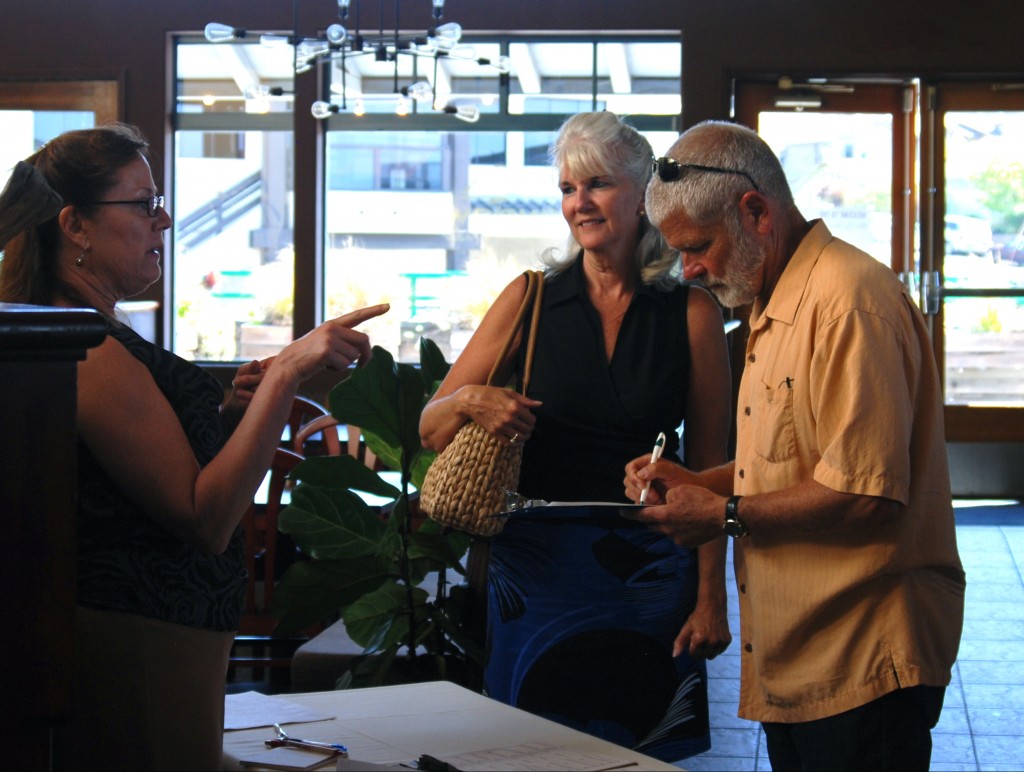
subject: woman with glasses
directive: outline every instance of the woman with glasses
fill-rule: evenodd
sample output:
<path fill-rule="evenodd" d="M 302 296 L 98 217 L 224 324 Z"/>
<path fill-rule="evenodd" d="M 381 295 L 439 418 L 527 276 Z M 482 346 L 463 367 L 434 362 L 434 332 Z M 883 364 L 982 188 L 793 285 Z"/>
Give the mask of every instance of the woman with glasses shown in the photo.
<path fill-rule="evenodd" d="M 300 383 L 325 368 L 341 369 L 370 356 L 369 339 L 352 327 L 387 310 L 387 305 L 359 310 L 329 322 L 289 345 L 272 359 L 243 365 L 227 400 L 214 376 L 143 339 L 117 319 L 116 302 L 141 292 L 160 278 L 165 232 L 172 225 L 152 178 L 145 139 L 132 127 L 117 125 L 63 133 L 19 165 L 0 197 L 0 301 L 95 309 L 107 319 L 108 337 L 78 365 L 77 426 L 78 431 L 77 576 L 75 703 L 72 722 L 56 731 L 55 768 L 82 769 L 219 769 L 227 660 L 238 624 L 246 581 L 239 521 L 266 474 Z"/>
<path fill-rule="evenodd" d="M 536 350 L 528 394 L 483 385 L 526 289 L 521 276 L 503 291 L 423 413 L 420 426 L 424 444 L 440 452 L 469 419 L 510 443 L 524 443 L 519 494 L 547 501 L 628 503 L 623 484 L 626 463 L 650 451 L 660 433 L 667 437 L 664 456 L 701 469 L 725 461 L 730 420 L 730 375 L 721 312 L 706 291 L 680 283 L 679 258 L 646 219 L 643 194 L 651 174 L 652 149 L 645 138 L 610 112 L 576 114 L 565 122 L 550 151 L 570 234 L 566 250 L 549 252 Z M 584 515 L 563 526 L 564 518 L 511 518 L 491 544 L 488 578 L 488 658 L 484 681 L 489 696 L 672 762 L 709 748 L 705 659 L 719 655 L 731 641 L 726 614 L 723 541 L 695 551 L 678 549 L 669 539 L 651 537 L 624 520 L 601 518 L 608 508 L 573 507 Z M 504 372 L 521 380 L 524 351 L 512 351 Z M 686 423 L 681 447 L 677 429 Z"/>

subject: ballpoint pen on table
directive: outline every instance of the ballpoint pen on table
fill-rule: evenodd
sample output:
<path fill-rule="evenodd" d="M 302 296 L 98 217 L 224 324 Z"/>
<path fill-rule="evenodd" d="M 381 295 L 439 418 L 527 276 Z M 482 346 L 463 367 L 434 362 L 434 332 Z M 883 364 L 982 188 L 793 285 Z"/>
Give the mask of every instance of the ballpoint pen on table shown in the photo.
<path fill-rule="evenodd" d="M 651 456 L 650 463 L 654 463 L 658 461 L 662 454 L 666 440 L 666 436 L 662 431 L 656 439 Z M 649 480 L 645 485 L 640 494 L 639 503 L 643 505 L 649 492 L 651 484 Z"/>
<path fill-rule="evenodd" d="M 270 747 L 286 746 L 321 752 L 332 755 L 347 756 L 347 747 L 341 744 L 310 740 L 304 740 L 291 737 L 276 723 L 274 727 L 278 736 L 278 740 L 269 740 L 264 743 Z"/>

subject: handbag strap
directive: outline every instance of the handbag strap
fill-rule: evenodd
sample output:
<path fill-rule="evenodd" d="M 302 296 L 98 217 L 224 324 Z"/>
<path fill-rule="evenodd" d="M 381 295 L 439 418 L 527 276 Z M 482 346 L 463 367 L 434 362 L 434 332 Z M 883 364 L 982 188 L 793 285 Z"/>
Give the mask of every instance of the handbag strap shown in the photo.
<path fill-rule="evenodd" d="M 526 392 L 532 371 L 532 365 L 543 295 L 543 271 L 526 271 L 527 285 L 523 300 L 512 325 L 488 377 L 486 385 L 491 386 L 516 336 L 520 331 L 527 312 L 532 308 L 531 325 L 526 352 L 522 392 Z"/>

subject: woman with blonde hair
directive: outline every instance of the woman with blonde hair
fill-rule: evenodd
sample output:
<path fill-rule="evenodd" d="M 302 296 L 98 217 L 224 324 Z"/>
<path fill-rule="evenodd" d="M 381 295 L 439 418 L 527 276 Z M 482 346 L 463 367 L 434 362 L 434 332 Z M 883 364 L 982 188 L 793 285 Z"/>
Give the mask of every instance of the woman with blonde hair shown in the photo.
<path fill-rule="evenodd" d="M 644 199 L 653 153 L 647 140 L 612 112 L 576 114 L 564 123 L 550 151 L 570 236 L 565 252 L 549 251 L 533 372 L 527 393 L 484 384 L 526 289 L 520 276 L 501 293 L 421 416 L 421 436 L 426 447 L 441 451 L 470 419 L 508 443 L 524 443 L 519 494 L 548 501 L 630 503 L 622 486 L 627 462 L 650 450 L 660 432 L 666 435 L 665 455 L 698 470 L 725 462 L 730 421 L 730 377 L 721 311 L 706 291 L 680 282 L 679 259 L 645 218 Z M 608 508 L 577 506 L 571 524 L 564 517 L 513 517 L 491 544 L 488 577 L 488 658 L 484 681 L 489 696 L 673 762 L 709 748 L 705 660 L 721 653 L 730 642 L 724 581 L 724 541 L 688 551 L 608 513 Z M 525 353 L 514 345 L 503 365 L 503 377 L 521 382 Z"/>

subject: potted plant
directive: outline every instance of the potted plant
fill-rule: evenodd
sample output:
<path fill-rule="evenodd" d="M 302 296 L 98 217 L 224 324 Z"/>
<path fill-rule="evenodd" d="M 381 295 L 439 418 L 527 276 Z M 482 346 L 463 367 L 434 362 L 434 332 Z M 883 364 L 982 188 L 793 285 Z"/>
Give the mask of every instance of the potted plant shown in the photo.
<path fill-rule="evenodd" d="M 465 586 L 447 584 L 448 569 L 466 575 L 461 562 L 471 538 L 419 515 L 412 487 L 419 488 L 435 454 L 421 447 L 418 426 L 422 408 L 449 366 L 437 346 L 425 337 L 420 344 L 421 367 L 396 362 L 388 351 L 374 346 L 372 359 L 332 390 L 328 401 L 333 415 L 341 424 L 359 426 L 369 449 L 390 469 L 400 474 L 397 487 L 351 456 L 307 457 L 290 475 L 296 483 L 289 506 L 280 513 L 279 528 L 293 539 L 307 558 L 290 565 L 276 587 L 271 610 L 280 620 L 276 633 L 288 634 L 341 617 L 350 638 L 365 649 L 338 686 L 362 686 L 441 678 L 475 686 L 482 649 L 462 624 L 469 596 Z M 369 506 L 354 490 L 388 498 L 390 503 L 380 508 Z M 438 575 L 437 590 L 433 596 L 420 584 L 435 571 Z"/>

